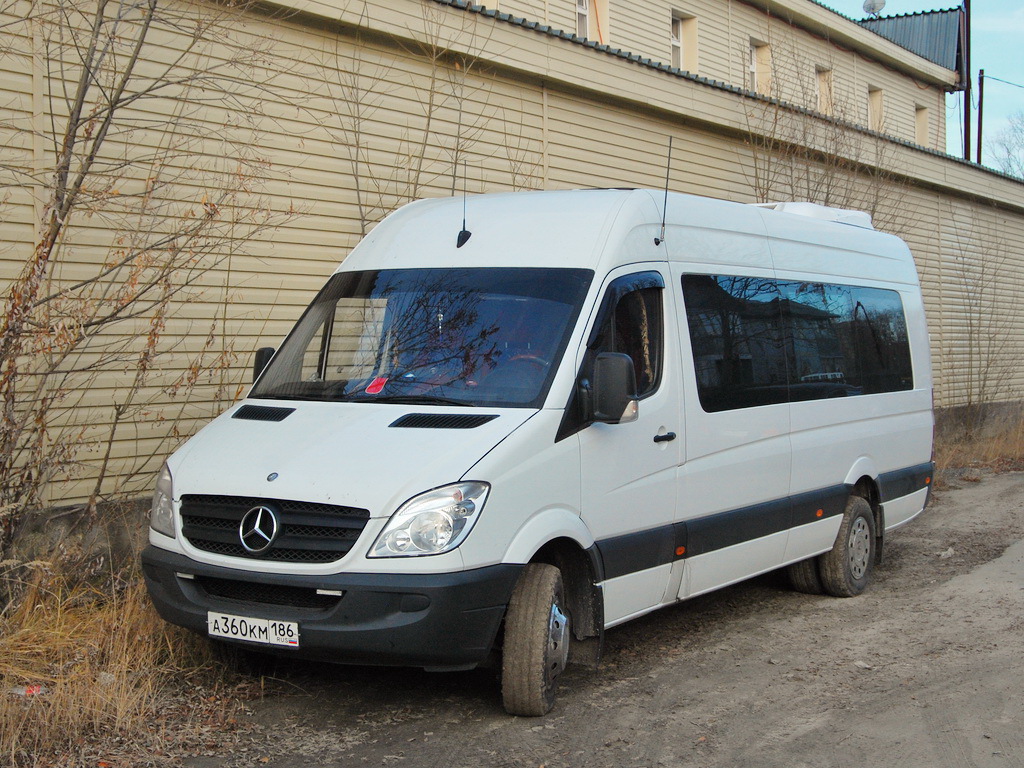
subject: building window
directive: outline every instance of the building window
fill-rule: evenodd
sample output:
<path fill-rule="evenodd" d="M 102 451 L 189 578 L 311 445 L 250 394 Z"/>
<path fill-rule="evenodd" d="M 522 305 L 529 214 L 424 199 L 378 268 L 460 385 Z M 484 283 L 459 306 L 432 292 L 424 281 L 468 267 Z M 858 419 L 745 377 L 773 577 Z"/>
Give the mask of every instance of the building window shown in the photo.
<path fill-rule="evenodd" d="M 872 130 L 880 132 L 884 130 L 884 110 L 883 91 L 879 88 L 869 87 L 867 105 L 867 127 Z"/>
<path fill-rule="evenodd" d="M 674 16 L 671 25 L 671 65 L 676 68 L 682 68 L 682 19 Z"/>
<path fill-rule="evenodd" d="M 576 0 L 576 17 L 577 21 L 576 28 L 576 35 L 581 38 L 587 38 L 589 34 L 590 9 L 589 0 Z"/>
<path fill-rule="evenodd" d="M 698 70 L 697 47 L 697 18 L 691 15 L 677 12 L 673 14 L 671 26 L 671 66 L 694 73 Z"/>
<path fill-rule="evenodd" d="M 603 44 L 608 44 L 608 0 L 576 0 L 577 36 Z"/>
<path fill-rule="evenodd" d="M 771 94 L 771 49 L 768 44 L 751 38 L 749 48 L 749 55 L 746 87 L 751 91 L 767 95 Z"/>
<path fill-rule="evenodd" d="M 833 70 L 830 68 L 816 67 L 817 103 L 817 110 L 822 113 L 828 115 L 834 114 Z"/>
<path fill-rule="evenodd" d="M 916 106 L 915 113 L 915 142 L 919 145 L 927 147 L 930 146 L 929 111 L 928 107 Z"/>

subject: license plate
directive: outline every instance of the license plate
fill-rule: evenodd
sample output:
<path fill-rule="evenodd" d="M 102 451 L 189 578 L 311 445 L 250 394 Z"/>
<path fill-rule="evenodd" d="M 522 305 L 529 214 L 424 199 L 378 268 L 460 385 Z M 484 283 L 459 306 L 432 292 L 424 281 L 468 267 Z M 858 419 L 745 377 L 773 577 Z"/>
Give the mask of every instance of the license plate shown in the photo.
<path fill-rule="evenodd" d="M 208 611 L 208 635 L 214 637 L 220 637 L 278 646 L 299 647 L 299 627 L 297 622 L 291 622 L 240 616 Z"/>

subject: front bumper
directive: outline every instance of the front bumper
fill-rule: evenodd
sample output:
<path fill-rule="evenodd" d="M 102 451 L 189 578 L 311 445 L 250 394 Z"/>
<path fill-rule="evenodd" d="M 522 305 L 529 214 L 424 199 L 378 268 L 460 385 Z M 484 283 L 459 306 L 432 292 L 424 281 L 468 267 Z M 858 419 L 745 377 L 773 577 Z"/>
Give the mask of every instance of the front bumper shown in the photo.
<path fill-rule="evenodd" d="M 147 590 L 159 614 L 167 621 L 207 635 L 207 611 L 299 622 L 300 645 L 298 649 L 274 647 L 237 641 L 239 645 L 281 655 L 343 663 L 433 668 L 471 668 L 484 660 L 491 649 L 522 565 L 496 565 L 468 571 L 442 574 L 370 574 L 348 573 L 318 576 L 267 574 L 207 565 L 150 545 L 141 554 Z M 317 595 L 317 589 L 343 593 L 339 597 Z"/>

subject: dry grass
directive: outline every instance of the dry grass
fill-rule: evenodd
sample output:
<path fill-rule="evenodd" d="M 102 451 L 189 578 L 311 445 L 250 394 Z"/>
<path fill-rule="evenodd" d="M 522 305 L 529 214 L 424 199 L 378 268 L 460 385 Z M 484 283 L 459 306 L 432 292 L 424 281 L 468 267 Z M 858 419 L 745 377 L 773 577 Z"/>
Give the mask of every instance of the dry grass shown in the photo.
<path fill-rule="evenodd" d="M 219 695 L 228 680 L 222 666 L 215 663 L 204 641 L 164 623 L 151 607 L 139 573 L 131 580 L 114 579 L 103 589 L 39 573 L 15 606 L 0 617 L 0 766 L 115 766 L 173 763 L 173 754 L 184 745 L 201 738 L 204 727 L 219 719 L 228 729 L 237 705 Z M 28 695 L 12 692 L 24 686 L 43 686 L 40 692 Z"/>
<path fill-rule="evenodd" d="M 955 424 L 946 424 L 936 439 L 935 448 L 936 478 L 939 483 L 955 478 L 970 479 L 972 475 L 984 470 L 1006 471 L 1013 470 L 1024 470 L 1024 417 L 1016 410 L 988 420 L 982 428 L 957 428 Z"/>

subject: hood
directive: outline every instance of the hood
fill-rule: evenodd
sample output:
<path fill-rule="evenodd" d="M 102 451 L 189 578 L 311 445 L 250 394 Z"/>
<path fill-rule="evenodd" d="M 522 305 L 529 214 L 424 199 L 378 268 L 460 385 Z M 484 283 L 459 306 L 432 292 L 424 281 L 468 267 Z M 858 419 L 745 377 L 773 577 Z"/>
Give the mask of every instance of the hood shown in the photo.
<path fill-rule="evenodd" d="M 193 493 L 310 501 L 368 509 L 373 517 L 389 517 L 400 503 L 423 491 L 460 480 L 472 465 L 537 412 L 528 408 L 440 408 L 433 406 L 267 400 L 249 400 L 235 406 L 210 423 L 169 459 L 176 497 Z"/>

